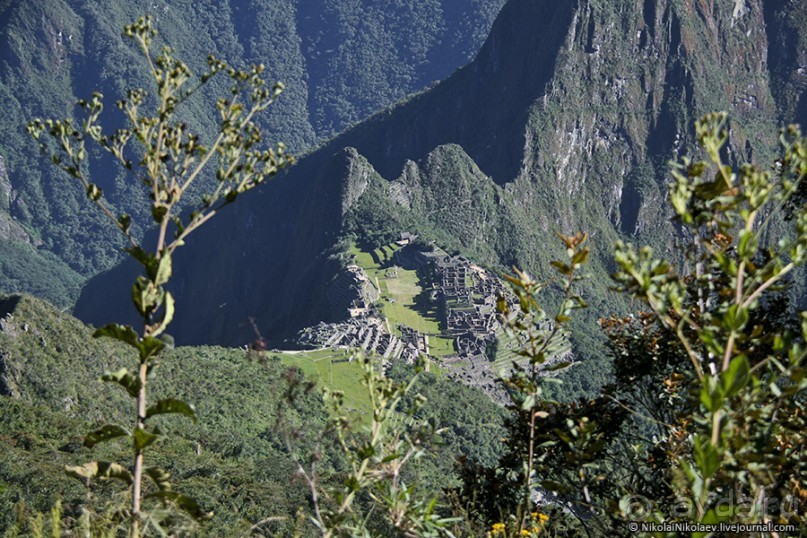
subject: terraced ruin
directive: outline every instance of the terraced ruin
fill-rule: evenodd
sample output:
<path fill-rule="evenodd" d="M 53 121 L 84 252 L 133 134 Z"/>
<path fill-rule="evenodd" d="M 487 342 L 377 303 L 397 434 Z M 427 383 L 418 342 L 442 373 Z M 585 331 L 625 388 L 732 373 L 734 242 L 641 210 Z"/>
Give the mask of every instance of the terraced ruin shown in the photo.
<path fill-rule="evenodd" d="M 501 295 L 515 301 L 502 281 L 492 273 L 462 256 L 452 256 L 433 244 L 427 246 L 411 244 L 415 237 L 402 233 L 402 240 L 377 249 L 362 249 L 354 245 L 349 252 L 350 257 L 343 273 L 339 278 L 339 295 L 347 306 L 348 319 L 338 323 L 319 323 L 300 332 L 298 343 L 305 348 L 323 350 L 342 350 L 359 349 L 377 354 L 386 366 L 399 359 L 411 364 L 421 358 L 429 368 L 436 369 L 450 378 L 482 389 L 499 402 L 505 397 L 497 380 L 497 371 L 510 367 L 512 360 L 516 359 L 504 334 L 496 310 L 497 298 Z"/>

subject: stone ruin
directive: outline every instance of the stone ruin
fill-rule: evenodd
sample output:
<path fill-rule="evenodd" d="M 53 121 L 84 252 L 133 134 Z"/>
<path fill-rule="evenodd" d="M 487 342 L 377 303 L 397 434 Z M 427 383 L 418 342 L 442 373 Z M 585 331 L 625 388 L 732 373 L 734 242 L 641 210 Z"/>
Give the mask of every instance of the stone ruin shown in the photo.
<path fill-rule="evenodd" d="M 382 358 L 382 365 L 387 366 L 391 360 L 403 360 L 409 364 L 413 364 L 421 353 L 417 343 L 417 337 L 399 337 L 389 332 L 385 327 L 379 316 L 364 316 L 339 323 L 327 323 L 321 322 L 317 325 L 303 329 L 298 336 L 298 343 L 305 347 L 316 349 L 328 348 L 343 349 L 360 349 L 368 353 L 374 353 Z"/>
<path fill-rule="evenodd" d="M 393 259 L 395 264 L 385 270 L 385 278 L 398 278 L 398 267 L 425 269 L 430 273 L 433 287 L 432 296 L 438 301 L 442 315 L 443 335 L 454 339 L 455 355 L 439 358 L 430 356 L 429 337 L 403 324 L 397 327 L 401 336 L 396 335 L 375 305 L 380 294 L 360 266 L 349 265 L 334 289 L 334 293 L 346 304 L 350 319 L 340 323 L 322 323 L 299 332 L 298 342 L 302 347 L 356 349 L 374 353 L 382 357 L 382 363 L 386 368 L 394 360 L 403 360 L 412 365 L 421 355 L 446 365 L 447 377 L 483 390 L 495 401 L 504 404 L 509 400 L 499 381 L 490 358 L 490 348 L 496 341 L 500 324 L 496 307 L 498 297 L 503 296 L 514 307 L 518 302 L 499 278 L 462 256 L 450 256 L 435 248 L 424 251 L 410 246 L 406 246 L 395 252 Z"/>

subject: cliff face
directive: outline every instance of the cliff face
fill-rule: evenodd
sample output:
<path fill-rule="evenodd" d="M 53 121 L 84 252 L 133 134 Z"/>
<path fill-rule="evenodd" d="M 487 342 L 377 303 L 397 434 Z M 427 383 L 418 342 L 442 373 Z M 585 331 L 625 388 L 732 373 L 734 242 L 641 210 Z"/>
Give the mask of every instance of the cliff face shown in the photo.
<path fill-rule="evenodd" d="M 245 317 L 254 316 L 265 335 L 287 335 L 303 324 L 336 315 L 322 301 L 324 285 L 335 272 L 326 255 L 342 233 L 368 234 L 362 222 L 411 228 L 492 266 L 520 265 L 541 274 L 556 251 L 550 238 L 554 232 L 588 231 L 595 245 L 591 294 L 605 294 L 611 242 L 623 236 L 669 249 L 673 236 L 665 206 L 666 161 L 693 150 L 692 122 L 706 111 L 728 110 L 732 118 L 729 157 L 736 162 L 769 159 L 781 121 L 804 120 L 805 85 L 802 79 L 806 25 L 798 23 L 804 9 L 756 0 L 580 0 L 576 1 L 510 0 L 503 8 L 476 59 L 439 85 L 356 126 L 314 153 L 252 200 L 246 197 L 237 209 L 201 233 L 188 248 L 187 259 L 198 260 L 182 270 L 183 293 L 206 297 L 178 315 L 177 337 L 186 341 L 242 342 L 249 339 Z M 89 285 L 76 310 L 84 319 L 107 320 L 111 311 L 98 303 L 99 285 Z M 207 269 L 199 260 L 216 251 L 215 266 Z M 234 229 L 247 230 L 243 239 L 232 241 L 227 234 Z M 208 331 L 210 312 L 220 312 L 213 324 L 222 330 Z M 782 58 L 771 51 L 795 46 Z M 214 309 L 225 302 L 233 310 Z"/>
<path fill-rule="evenodd" d="M 20 208 L 24 208 L 23 202 L 12 188 L 8 175 L 4 159 L 0 155 L 0 241 L 15 241 L 23 243 L 36 245 L 39 242 L 30 236 L 26 231 L 13 217 L 11 213 L 11 207 Z"/>
<path fill-rule="evenodd" d="M 553 82 L 539 101 L 532 106 L 524 168 L 519 180 L 534 183 L 535 178 L 554 177 L 559 185 L 558 216 L 565 223 L 571 218 L 569 202 L 579 195 L 591 195 L 602 207 L 604 217 L 626 234 L 650 230 L 662 196 L 658 191 L 655 179 L 664 176 L 667 160 L 692 147 L 691 125 L 703 112 L 728 109 L 733 120 L 731 146 L 739 159 L 747 159 L 773 145 L 776 131 L 776 108 L 770 92 L 766 65 L 767 43 L 761 2 L 614 1 L 612 9 L 605 9 L 601 2 L 581 2 L 568 34 Z"/>

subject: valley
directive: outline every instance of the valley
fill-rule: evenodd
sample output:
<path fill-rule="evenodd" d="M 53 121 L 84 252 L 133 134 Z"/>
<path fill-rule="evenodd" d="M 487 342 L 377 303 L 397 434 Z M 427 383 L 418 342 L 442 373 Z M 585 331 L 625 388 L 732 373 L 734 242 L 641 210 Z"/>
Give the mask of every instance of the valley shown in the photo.
<path fill-rule="evenodd" d="M 0 536 L 182 537 L 357 536 L 506 538 L 556 536 L 632 536 L 634 522 L 789 524 L 803 533 L 807 399 L 807 140 L 794 124 L 807 125 L 807 2 L 763 0 L 268 0 L 89 2 L 85 0 L 0 1 L 0 372 Z M 173 50 L 182 63 L 140 55 L 154 24 L 153 52 Z M 120 30 L 145 13 L 141 29 L 139 45 Z M 44 139 L 69 147 L 66 156 L 37 145 Z M 100 132 L 81 122 L 103 109 Z"/>

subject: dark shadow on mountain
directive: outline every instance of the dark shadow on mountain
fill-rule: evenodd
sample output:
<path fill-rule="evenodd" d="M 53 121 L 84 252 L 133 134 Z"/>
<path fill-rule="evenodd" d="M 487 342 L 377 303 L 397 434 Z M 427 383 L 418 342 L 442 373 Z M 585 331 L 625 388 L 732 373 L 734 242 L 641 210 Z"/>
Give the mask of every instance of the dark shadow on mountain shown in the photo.
<path fill-rule="evenodd" d="M 421 161 L 437 146 L 453 143 L 460 145 L 485 173 L 501 184 L 511 181 L 517 176 L 523 160 L 524 134 L 530 105 L 542 95 L 554 72 L 555 64 L 578 5 L 575 1 L 511 0 L 502 9 L 487 40 L 473 62 L 433 88 L 387 111 L 379 113 L 331 141 L 322 151 L 329 153 L 347 146 L 355 147 L 383 177 L 391 180 L 399 175 L 406 160 Z M 525 24 L 532 27 L 525 32 Z"/>
<path fill-rule="evenodd" d="M 271 346 L 276 346 L 304 326 L 338 319 L 343 313 L 333 311 L 325 297 L 324 288 L 340 268 L 339 263 L 328 255 L 341 230 L 343 183 L 332 178 L 346 176 L 351 157 L 345 152 L 341 152 L 327 159 L 305 160 L 296 166 L 296 175 L 285 174 L 250 193 L 217 215 L 213 225 L 204 226 L 187 241 L 187 245 L 177 250 L 173 265 L 175 274 L 169 288 L 176 298 L 176 314 L 169 331 L 180 345 L 211 343 L 235 346 L 254 340 L 253 318 L 263 336 Z M 74 310 L 77 317 L 96 326 L 112 322 L 137 324 L 138 320 L 131 305 L 130 289 L 141 267 L 127 259 L 124 263 L 90 280 L 83 290 Z"/>
<path fill-rule="evenodd" d="M 13 295 L 1 298 L 0 299 L 0 319 L 5 317 L 10 314 L 14 312 L 16 308 L 19 303 L 21 297 L 18 295 Z"/>

